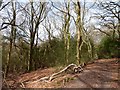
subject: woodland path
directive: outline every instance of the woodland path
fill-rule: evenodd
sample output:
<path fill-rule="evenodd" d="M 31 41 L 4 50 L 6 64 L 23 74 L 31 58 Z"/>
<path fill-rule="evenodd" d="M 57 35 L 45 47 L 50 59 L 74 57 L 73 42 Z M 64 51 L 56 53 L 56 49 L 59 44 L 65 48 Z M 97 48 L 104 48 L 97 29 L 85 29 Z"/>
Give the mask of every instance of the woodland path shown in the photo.
<path fill-rule="evenodd" d="M 92 64 L 87 65 L 83 72 L 79 74 L 78 74 L 74 77 L 76 77 L 76 80 L 71 81 L 71 82 L 66 84 L 64 87 L 67 88 L 120 88 L 120 60 L 118 63 L 118 59 L 100 59 L 102 60 L 98 60 L 96 61 Z"/>
<path fill-rule="evenodd" d="M 57 78 L 50 82 L 40 82 L 39 79 L 45 76 L 51 75 L 53 73 L 58 71 L 60 70 L 55 71 L 57 70 L 54 68 L 50 68 L 42 69 L 44 70 L 39 69 L 30 73 L 20 74 L 22 75 L 17 76 L 11 75 L 10 78 L 6 79 L 8 85 L 14 87 L 31 88 L 120 88 L 120 59 L 101 59 L 94 61 L 94 63 L 93 63 L 86 65 L 83 71 L 83 72 L 76 74 L 66 74 L 63 76 Z M 69 77 L 69 81 L 68 79 Z"/>

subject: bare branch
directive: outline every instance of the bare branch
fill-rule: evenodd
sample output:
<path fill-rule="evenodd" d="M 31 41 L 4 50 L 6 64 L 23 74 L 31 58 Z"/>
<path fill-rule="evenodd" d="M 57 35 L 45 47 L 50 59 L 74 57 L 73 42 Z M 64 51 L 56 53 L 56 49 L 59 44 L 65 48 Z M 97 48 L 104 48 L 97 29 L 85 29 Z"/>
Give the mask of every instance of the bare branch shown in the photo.
<path fill-rule="evenodd" d="M 9 2 L 4 5 L 2 7 L 0 10 L 0 11 L 6 7 L 10 2 Z"/>

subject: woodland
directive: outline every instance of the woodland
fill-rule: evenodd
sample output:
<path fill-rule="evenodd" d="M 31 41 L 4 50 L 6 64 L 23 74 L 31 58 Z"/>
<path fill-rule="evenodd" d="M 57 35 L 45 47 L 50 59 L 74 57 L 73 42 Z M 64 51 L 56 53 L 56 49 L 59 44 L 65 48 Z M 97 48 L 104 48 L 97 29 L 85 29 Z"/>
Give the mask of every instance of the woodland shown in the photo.
<path fill-rule="evenodd" d="M 2 62 L 1 61 L 2 68 L 1 72 L 2 76 L 2 87 L 5 88 L 19 87 L 25 88 L 29 82 L 38 82 L 35 84 L 28 84 L 28 88 L 34 87 L 43 88 L 39 86 L 52 87 L 53 81 L 57 81 L 61 74 L 65 74 L 67 77 L 67 79 L 64 78 L 64 82 L 72 81 L 73 77 L 70 74 L 75 75 L 84 72 L 84 68 L 88 66 L 89 67 L 99 66 L 111 70 L 104 65 L 111 65 L 110 68 L 113 68 L 113 63 L 110 63 L 112 60 L 116 62 L 115 67 L 119 69 L 118 67 L 120 62 L 120 7 L 120 1 L 118 0 L 67 0 L 57 1 L 51 0 L 41 1 L 27 0 L 23 1 L 17 0 L 1 0 L 0 3 L 0 45 L 1 49 L 0 50 Z M 49 86 L 45 86 L 41 81 L 48 82 L 52 82 Z M 115 80 L 119 82 L 120 78 Z M 59 81 L 63 83 L 62 79 Z M 102 65 L 97 63 L 103 63 Z M 33 75 L 34 79 L 31 79 Z M 35 87 L 34 85 L 39 85 Z M 27 79 L 29 76 L 29 80 Z M 53 79 L 58 78 L 55 80 Z M 59 84 L 61 83 L 56 83 Z M 118 73 L 119 76 L 119 72 Z"/>

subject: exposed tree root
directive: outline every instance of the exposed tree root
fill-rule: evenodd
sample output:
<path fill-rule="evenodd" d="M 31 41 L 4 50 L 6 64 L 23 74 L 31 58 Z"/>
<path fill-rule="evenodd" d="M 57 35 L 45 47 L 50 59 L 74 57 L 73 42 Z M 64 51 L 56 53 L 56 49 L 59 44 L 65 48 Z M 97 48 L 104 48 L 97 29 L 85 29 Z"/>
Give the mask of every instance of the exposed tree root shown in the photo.
<path fill-rule="evenodd" d="M 44 82 L 50 83 L 52 80 L 65 75 L 66 74 L 70 74 L 81 73 L 79 72 L 83 71 L 83 69 L 84 65 L 81 65 L 79 66 L 75 64 L 70 64 L 58 72 L 56 73 L 54 73 L 51 75 L 40 78 L 38 78 L 34 80 L 29 80 L 17 83 L 15 86 L 16 88 L 18 86 L 22 88 L 25 88 L 27 83 L 31 83 Z M 4 78 L 4 82 L 7 86 L 8 87 L 9 87 L 5 79 Z"/>
<path fill-rule="evenodd" d="M 69 65 L 60 71 L 56 73 L 54 73 L 51 75 L 47 77 L 40 78 L 38 81 L 42 81 L 49 82 L 58 77 L 65 74 L 65 73 L 69 74 L 68 73 L 70 74 L 79 73 L 84 70 L 83 69 L 82 67 L 84 67 L 80 65 L 80 66 L 75 65 L 77 64 L 69 64 Z"/>
<path fill-rule="evenodd" d="M 58 77 L 63 76 L 66 74 L 72 74 L 79 73 L 83 71 L 83 66 L 84 68 L 85 64 L 79 65 L 79 66 L 75 64 L 71 63 L 73 64 L 70 64 L 63 69 L 56 73 L 51 74 L 53 75 L 43 77 L 39 79 L 32 81 L 28 81 L 24 83 L 32 83 L 41 82 L 39 81 L 44 82 L 50 83 L 48 82 L 50 82 L 54 79 Z M 23 86 L 23 85 L 22 84 L 22 86 Z"/>

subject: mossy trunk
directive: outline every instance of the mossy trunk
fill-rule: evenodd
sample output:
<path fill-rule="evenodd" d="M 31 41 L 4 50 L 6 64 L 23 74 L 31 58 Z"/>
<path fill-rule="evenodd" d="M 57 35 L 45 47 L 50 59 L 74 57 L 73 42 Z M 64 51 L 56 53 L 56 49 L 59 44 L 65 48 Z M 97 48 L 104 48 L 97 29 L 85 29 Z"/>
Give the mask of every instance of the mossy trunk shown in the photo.
<path fill-rule="evenodd" d="M 70 24 L 70 1 L 68 1 L 66 8 L 67 13 L 64 13 L 64 37 L 65 51 L 65 58 L 67 65 L 69 61 L 69 54 L 70 40 L 70 34 L 69 30 Z"/>
<path fill-rule="evenodd" d="M 80 50 L 82 43 L 82 29 L 81 16 L 81 9 L 80 2 L 78 0 L 76 3 L 76 10 L 77 16 L 76 25 L 77 39 L 77 44 L 76 49 L 77 53 L 76 57 L 77 59 L 77 63 L 80 64 L 81 63 L 80 60 L 81 56 L 81 52 L 80 51 L 82 50 Z"/>

